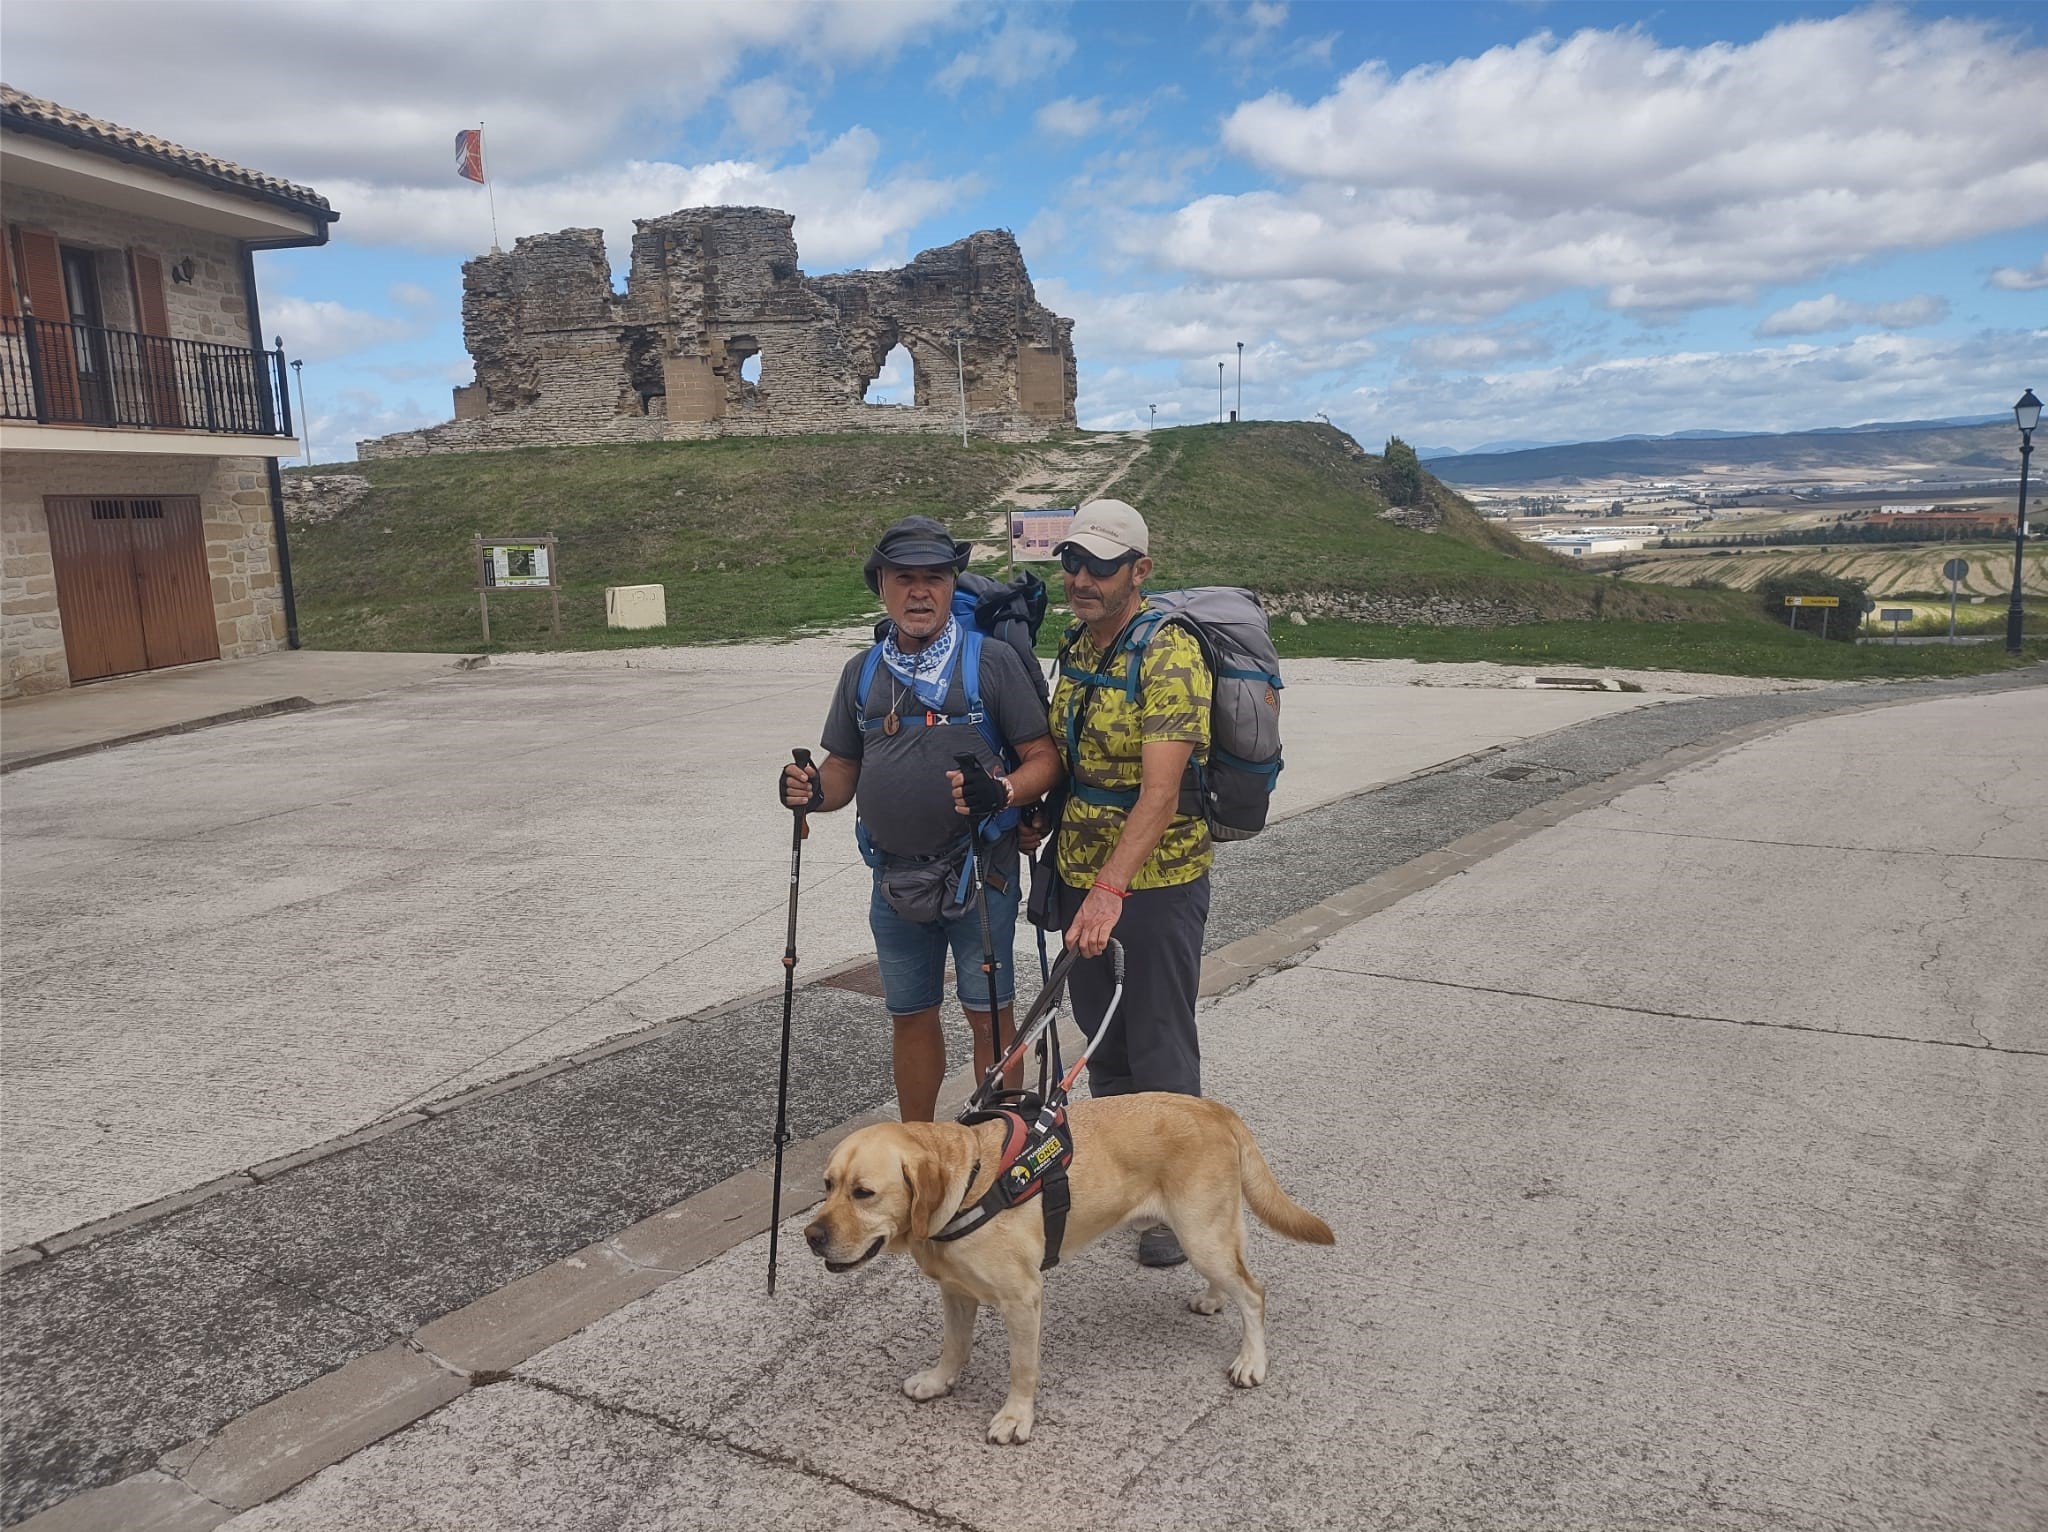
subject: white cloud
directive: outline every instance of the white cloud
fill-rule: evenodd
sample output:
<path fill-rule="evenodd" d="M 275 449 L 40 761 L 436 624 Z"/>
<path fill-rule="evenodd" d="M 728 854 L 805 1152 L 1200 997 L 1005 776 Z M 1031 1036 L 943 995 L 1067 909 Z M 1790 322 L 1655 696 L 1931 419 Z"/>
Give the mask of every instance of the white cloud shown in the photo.
<path fill-rule="evenodd" d="M 772 152 L 781 149 L 803 137 L 808 128 L 809 108 L 800 92 L 779 78 L 768 76 L 745 83 L 726 94 L 726 105 L 736 133 L 747 146 L 757 152 Z"/>
<path fill-rule="evenodd" d="M 854 127 L 802 162 L 780 167 L 742 159 L 691 165 L 637 161 L 600 171 L 496 188 L 497 222 L 507 248 L 517 236 L 574 227 L 603 227 L 612 260 L 623 268 L 636 219 L 700 205 L 768 205 L 792 212 L 801 263 L 813 274 L 857 263 L 900 256 L 907 232 L 973 192 L 973 178 L 933 179 L 903 174 L 875 178 L 881 143 L 871 131 Z M 357 242 L 472 255 L 488 247 L 490 224 L 483 188 L 467 185 L 388 189 L 337 181 L 330 188 L 336 202 L 349 208 L 349 239 Z"/>
<path fill-rule="evenodd" d="M 783 64 L 821 70 L 878 62 L 950 21 L 957 0 L 894 0 L 883 6 L 783 0 L 774 3 L 647 4 L 639 0 L 585 0 L 576 4 L 486 6 L 459 0 L 312 0 L 227 7 L 214 0 L 11 0 L 7 7 L 7 77 L 12 84 L 123 124 L 328 191 L 327 182 L 439 186 L 453 175 L 453 135 L 482 118 L 494 173 L 511 182 L 554 179 L 613 156 L 651 157 L 647 134 L 681 124 L 715 97 L 752 54 L 773 52 Z M 253 77 L 289 75 L 290 108 L 270 111 L 251 94 Z"/>
<path fill-rule="evenodd" d="M 1509 435 L 1534 439 L 1585 440 L 1628 430 L 1655 434 L 1700 427 L 1768 431 L 1969 413 L 1969 400 L 1980 400 L 1985 414 L 2003 407 L 2012 379 L 2048 345 L 2048 328 L 1949 338 L 1872 334 L 1829 346 L 1798 344 L 1736 352 L 1689 352 L 1572 362 L 1541 368 L 1491 370 L 1479 376 L 1404 376 L 1384 385 L 1357 389 L 1332 415 L 1362 440 L 1392 434 L 1461 448 Z"/>
<path fill-rule="evenodd" d="M 949 95 L 957 95 L 964 87 L 978 80 L 985 80 L 998 89 L 1012 89 L 1050 73 L 1066 63 L 1075 51 L 1075 40 L 1064 32 L 1036 27 L 1026 20 L 1023 10 L 1007 10 L 998 29 L 984 37 L 979 46 L 960 52 L 934 76 L 934 84 Z"/>
<path fill-rule="evenodd" d="M 1240 106 L 1224 123 L 1225 146 L 1297 185 L 1196 199 L 1169 218 L 1129 223 L 1121 236 L 1131 252 L 1214 279 L 1320 278 L 1354 286 L 1366 313 L 1475 320 L 1560 289 L 1594 289 L 1617 307 L 1655 313 L 1738 300 L 1884 249 L 1939 246 L 2037 220 L 2048 203 L 2048 140 L 2039 133 L 2035 101 L 2048 56 L 1985 23 L 1874 10 L 1779 27 L 1751 44 L 1662 49 L 1640 31 L 1584 31 L 1562 41 L 1550 35 L 1396 77 L 1376 62 L 1350 73 L 1331 94 L 1305 106 L 1280 93 Z"/>
<path fill-rule="evenodd" d="M 2048 254 L 2044 254 L 2040 261 L 2030 268 L 2001 267 L 1994 270 L 1987 281 L 1994 288 L 2009 291 L 2032 291 L 2048 288 Z"/>
<path fill-rule="evenodd" d="M 1874 304 L 1855 302 L 1831 293 L 1798 302 L 1772 313 L 1757 327 L 1759 337 L 1805 335 L 1855 327 L 1874 326 L 1887 329 L 1906 329 L 1937 322 L 1947 317 L 1951 307 L 1946 299 L 1934 294 L 1923 294 L 1890 303 Z"/>
<path fill-rule="evenodd" d="M 1421 336 L 1408 344 L 1405 355 L 1410 365 L 1422 368 L 1466 368 L 1511 360 L 1547 357 L 1554 346 L 1530 324 L 1504 325 L 1490 330 L 1452 330 Z"/>
<path fill-rule="evenodd" d="M 322 400 L 317 379 L 307 383 L 310 424 L 301 434 L 310 438 L 315 463 L 350 460 L 355 457 L 355 444 L 361 440 L 442 423 L 450 418 L 450 407 L 445 390 L 434 405 L 423 406 L 410 396 L 392 402 L 364 389 L 343 389 L 332 399 Z"/>
<path fill-rule="evenodd" d="M 1040 133 L 1052 137 L 1078 139 L 1092 136 L 1103 124 L 1105 117 L 1100 96 L 1083 101 L 1068 97 L 1049 101 L 1034 114 L 1034 124 Z"/>
<path fill-rule="evenodd" d="M 420 326 L 416 319 L 382 315 L 350 308 L 335 301 L 280 295 L 263 299 L 265 328 L 283 337 L 288 356 L 309 361 L 327 360 L 418 335 Z"/>

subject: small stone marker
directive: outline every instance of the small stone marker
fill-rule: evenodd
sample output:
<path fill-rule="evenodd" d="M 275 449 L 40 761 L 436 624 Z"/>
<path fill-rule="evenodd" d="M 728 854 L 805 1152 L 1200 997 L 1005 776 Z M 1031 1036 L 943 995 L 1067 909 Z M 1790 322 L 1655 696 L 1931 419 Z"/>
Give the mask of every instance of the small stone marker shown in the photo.
<path fill-rule="evenodd" d="M 666 627 L 665 586 L 658 584 L 606 588 L 605 596 L 607 627 L 615 629 L 645 629 Z"/>

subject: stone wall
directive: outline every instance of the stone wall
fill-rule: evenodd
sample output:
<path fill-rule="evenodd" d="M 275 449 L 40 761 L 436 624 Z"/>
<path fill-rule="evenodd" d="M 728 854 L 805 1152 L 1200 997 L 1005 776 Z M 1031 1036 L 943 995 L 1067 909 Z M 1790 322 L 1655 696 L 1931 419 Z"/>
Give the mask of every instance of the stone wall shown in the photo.
<path fill-rule="evenodd" d="M 363 459 L 568 442 L 595 443 L 870 430 L 947 434 L 960 429 L 962 387 L 970 433 L 1008 440 L 1035 440 L 1075 424 L 1076 374 L 1069 321 L 1039 305 L 1014 237 L 987 230 L 918 256 L 906 268 L 809 278 L 798 267 L 792 215 L 768 208 L 695 208 L 636 222 L 626 292 L 613 291 L 601 230 L 573 229 L 519 239 L 512 251 L 481 256 L 464 265 L 464 330 L 477 381 L 455 391 L 455 419 L 446 425 L 357 443 Z M 906 407 L 866 403 L 867 391 L 898 344 L 915 365 L 914 402 Z"/>
<path fill-rule="evenodd" d="M 67 198 L 30 187 L 8 186 L 5 199 L 6 223 L 53 233 L 65 244 L 94 249 L 105 325 L 110 329 L 138 329 L 127 250 L 135 246 L 159 257 L 165 269 L 164 293 L 170 332 L 174 338 L 240 346 L 250 346 L 241 262 L 234 239 Z M 169 268 L 188 257 L 193 261 L 194 275 L 190 284 L 170 280 Z M 62 321 L 67 314 L 39 316 Z"/>
<path fill-rule="evenodd" d="M 285 623 L 263 459 L 170 455 L 35 452 L 7 454 L 0 466 L 0 697 L 64 689 L 69 684 L 44 495 L 154 496 L 193 495 L 199 498 L 221 658 L 240 658 L 283 646 Z"/>

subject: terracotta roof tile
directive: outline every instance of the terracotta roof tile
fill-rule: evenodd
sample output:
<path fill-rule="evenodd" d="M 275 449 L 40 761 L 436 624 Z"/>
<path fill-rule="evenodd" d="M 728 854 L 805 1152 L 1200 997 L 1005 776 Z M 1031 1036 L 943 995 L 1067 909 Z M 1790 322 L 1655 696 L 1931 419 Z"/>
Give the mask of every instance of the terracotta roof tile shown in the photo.
<path fill-rule="evenodd" d="M 184 175 L 227 188 L 252 192 L 266 200 L 286 204 L 332 220 L 336 217 L 327 201 L 313 190 L 102 120 L 0 83 L 0 126 L 103 148 L 123 158 L 152 164 L 172 173 Z"/>

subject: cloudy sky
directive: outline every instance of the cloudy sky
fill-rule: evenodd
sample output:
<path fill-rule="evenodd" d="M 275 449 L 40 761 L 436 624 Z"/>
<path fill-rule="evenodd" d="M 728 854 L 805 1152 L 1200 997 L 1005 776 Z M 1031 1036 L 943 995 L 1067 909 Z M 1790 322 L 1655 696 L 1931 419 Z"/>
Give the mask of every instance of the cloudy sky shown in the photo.
<path fill-rule="evenodd" d="M 1004 5 L 948 0 L 514 3 L 348 0 L 9 0 L 0 21 L 6 80 L 17 87 L 316 188 L 342 215 L 329 248 L 259 257 L 267 324 L 304 360 L 316 456 L 331 461 L 357 437 L 448 419 L 450 386 L 471 376 L 460 333 L 460 264 L 491 243 L 485 192 L 453 175 L 453 133 L 484 121 L 501 240 L 568 226 L 603 226 L 621 285 L 632 220 L 699 203 L 761 203 L 791 210 L 807 272 L 890 265 L 984 226 L 1016 231 L 1044 302 L 1075 319 L 1083 424 L 1101 428 L 1214 419 L 1219 361 L 1234 405 L 1240 341 L 1247 417 L 1328 417 L 1374 448 L 1390 433 L 1430 448 L 1710 428 L 1763 430 L 1994 413 L 2048 373 L 2048 50 L 2036 5 L 1287 4 L 1278 0 Z"/>

